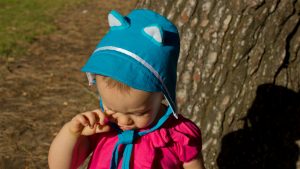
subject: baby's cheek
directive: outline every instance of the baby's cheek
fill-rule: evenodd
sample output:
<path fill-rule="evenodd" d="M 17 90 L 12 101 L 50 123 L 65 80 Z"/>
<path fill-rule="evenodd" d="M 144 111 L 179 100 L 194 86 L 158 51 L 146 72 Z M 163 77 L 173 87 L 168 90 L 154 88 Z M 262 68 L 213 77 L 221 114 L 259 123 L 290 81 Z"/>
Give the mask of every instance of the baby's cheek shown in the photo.
<path fill-rule="evenodd" d="M 152 123 L 152 119 L 149 117 L 139 117 L 141 118 L 136 118 L 135 123 L 138 128 L 143 128 L 148 126 Z"/>

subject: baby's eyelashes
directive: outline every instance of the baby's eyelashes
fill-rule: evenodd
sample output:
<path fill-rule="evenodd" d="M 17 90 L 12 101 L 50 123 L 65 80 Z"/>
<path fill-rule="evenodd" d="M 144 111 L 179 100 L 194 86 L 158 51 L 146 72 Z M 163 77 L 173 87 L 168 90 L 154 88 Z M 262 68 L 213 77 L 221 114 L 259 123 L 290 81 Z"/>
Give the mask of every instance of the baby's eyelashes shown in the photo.
<path fill-rule="evenodd" d="M 146 112 L 141 112 L 143 113 L 130 113 L 133 115 L 138 116 L 142 116 L 146 114 Z"/>

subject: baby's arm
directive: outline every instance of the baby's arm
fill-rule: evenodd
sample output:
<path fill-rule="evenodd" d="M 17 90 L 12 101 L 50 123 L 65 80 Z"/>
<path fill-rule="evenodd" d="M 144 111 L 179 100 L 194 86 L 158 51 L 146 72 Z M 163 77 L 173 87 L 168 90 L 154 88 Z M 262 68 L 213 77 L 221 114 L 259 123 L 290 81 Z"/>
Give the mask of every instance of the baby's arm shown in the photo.
<path fill-rule="evenodd" d="M 49 168 L 52 169 L 64 169 L 77 168 L 85 159 L 91 151 L 88 140 L 86 136 L 92 135 L 96 133 L 106 132 L 110 130 L 109 126 L 104 124 L 105 115 L 99 110 L 93 110 L 95 111 L 82 113 L 77 115 L 69 122 L 64 125 L 55 138 L 52 143 L 50 147 L 48 158 Z"/>
<path fill-rule="evenodd" d="M 183 166 L 184 169 L 205 169 L 203 158 L 201 153 L 199 156 L 199 157 L 189 162 L 184 163 Z"/>
<path fill-rule="evenodd" d="M 205 169 L 203 158 L 201 153 L 199 156 L 199 157 L 189 162 L 184 163 L 183 166 L 184 169 Z"/>

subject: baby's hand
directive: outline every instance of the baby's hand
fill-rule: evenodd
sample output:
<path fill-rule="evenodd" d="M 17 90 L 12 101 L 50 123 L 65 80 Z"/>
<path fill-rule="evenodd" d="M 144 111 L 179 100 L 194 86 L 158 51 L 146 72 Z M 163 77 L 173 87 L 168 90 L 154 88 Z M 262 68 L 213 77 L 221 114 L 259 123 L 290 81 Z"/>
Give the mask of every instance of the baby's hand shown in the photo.
<path fill-rule="evenodd" d="M 108 120 L 107 119 L 106 115 L 98 109 L 95 109 L 97 110 L 82 113 L 75 116 L 69 123 L 69 129 L 71 133 L 80 136 L 78 135 L 83 135 L 87 136 L 92 135 L 96 133 L 100 133 L 109 131 L 110 130 L 110 126 L 107 123 Z"/>

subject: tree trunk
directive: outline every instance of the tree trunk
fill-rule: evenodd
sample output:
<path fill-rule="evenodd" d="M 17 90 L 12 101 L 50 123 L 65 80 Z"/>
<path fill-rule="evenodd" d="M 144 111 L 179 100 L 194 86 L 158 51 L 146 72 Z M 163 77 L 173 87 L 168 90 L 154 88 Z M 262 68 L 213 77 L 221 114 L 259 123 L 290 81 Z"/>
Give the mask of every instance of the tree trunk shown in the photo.
<path fill-rule="evenodd" d="M 181 36 L 181 49 L 178 68 L 177 99 L 180 113 L 187 115 L 201 128 L 203 137 L 203 152 L 207 169 L 214 168 L 230 168 L 253 169 L 274 168 L 295 169 L 300 167 L 298 160 L 299 150 L 300 126 L 300 54 L 299 50 L 300 34 L 299 23 L 300 0 L 198 0 L 140 0 L 136 8 L 149 8 L 165 16 L 177 25 Z"/>

